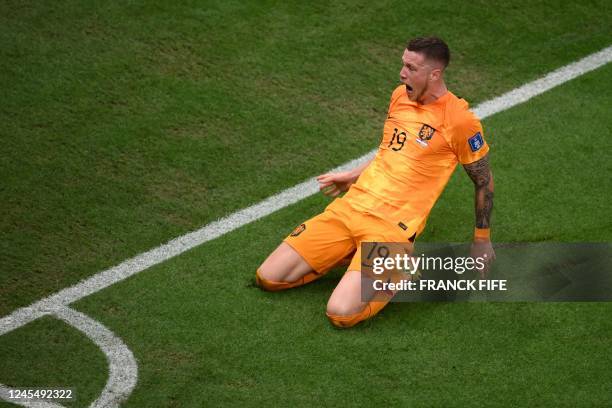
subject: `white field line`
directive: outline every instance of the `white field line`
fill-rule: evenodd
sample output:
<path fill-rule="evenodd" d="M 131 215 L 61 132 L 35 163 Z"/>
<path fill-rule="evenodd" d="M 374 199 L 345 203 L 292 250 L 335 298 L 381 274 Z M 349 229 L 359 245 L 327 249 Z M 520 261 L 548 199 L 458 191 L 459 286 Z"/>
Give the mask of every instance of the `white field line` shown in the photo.
<path fill-rule="evenodd" d="M 318 192 L 317 181 L 313 178 L 283 191 L 260 202 L 209 224 L 200 229 L 171 240 L 167 243 L 131 258 L 118 265 L 100 272 L 72 286 L 55 293 L 26 307 L 21 308 L 0 319 L 0 335 L 10 332 L 42 316 L 52 313 L 62 307 L 103 289 L 164 261 L 252 222 L 314 194 Z M 541 78 L 479 105 L 473 111 L 482 119 L 515 106 L 570 80 L 602 66 L 612 61 L 612 45 L 600 51 L 558 69 Z M 337 171 L 352 168 L 370 159 L 376 150 L 332 170 Z"/>
<path fill-rule="evenodd" d="M 74 327 L 83 333 L 99 347 L 106 357 L 109 365 L 109 377 L 106 384 L 99 397 L 91 404 L 89 408 L 110 408 L 119 407 L 121 403 L 127 399 L 136 385 L 138 378 L 138 367 L 133 354 L 120 338 L 103 325 L 90 317 L 67 306 L 63 306 L 54 310 L 51 314 L 55 317 Z M 23 406 L 32 407 L 58 408 L 64 406 L 50 401 L 32 400 L 15 401 L 10 398 L 10 387 L 0 384 L 0 399 Z"/>
<path fill-rule="evenodd" d="M 107 358 L 109 366 L 109 378 L 100 396 L 89 407 L 94 408 L 105 408 L 118 407 L 131 393 L 137 383 L 138 375 L 138 367 L 133 354 L 120 338 L 103 325 L 90 317 L 69 307 L 65 306 L 54 312 L 55 316 L 81 331 L 98 346 Z"/>

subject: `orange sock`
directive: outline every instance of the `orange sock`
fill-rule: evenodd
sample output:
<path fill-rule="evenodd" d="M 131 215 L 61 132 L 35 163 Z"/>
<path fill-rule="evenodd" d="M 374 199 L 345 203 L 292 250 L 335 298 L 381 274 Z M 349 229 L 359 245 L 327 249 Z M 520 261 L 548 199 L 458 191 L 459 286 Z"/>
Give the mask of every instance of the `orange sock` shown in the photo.
<path fill-rule="evenodd" d="M 258 286 L 265 290 L 270 291 L 279 291 L 288 289 L 304 285 L 313 281 L 323 275 L 314 272 L 310 272 L 305 275 L 296 281 L 292 282 L 278 282 L 265 279 L 265 278 L 260 277 L 259 268 L 256 272 L 256 281 Z"/>
<path fill-rule="evenodd" d="M 378 313 L 388 304 L 395 294 L 395 293 L 388 291 L 384 291 L 382 292 L 378 292 L 374 299 L 367 303 L 363 309 L 359 312 L 351 315 L 334 315 L 326 313 L 327 317 L 334 326 L 342 328 L 349 328 L 360 322 L 368 319 L 374 316 Z M 406 279 L 407 275 L 404 272 L 391 274 L 392 281 L 396 283 L 402 279 Z M 421 278 L 421 273 L 419 270 L 416 275 L 411 275 L 409 280 L 417 280 Z"/>
<path fill-rule="evenodd" d="M 390 301 L 371 301 L 365 305 L 365 306 L 360 312 L 350 315 L 343 316 L 326 313 L 327 317 L 334 326 L 341 328 L 348 328 L 352 327 L 358 323 L 362 321 L 366 320 L 374 316 L 387 305 Z"/>

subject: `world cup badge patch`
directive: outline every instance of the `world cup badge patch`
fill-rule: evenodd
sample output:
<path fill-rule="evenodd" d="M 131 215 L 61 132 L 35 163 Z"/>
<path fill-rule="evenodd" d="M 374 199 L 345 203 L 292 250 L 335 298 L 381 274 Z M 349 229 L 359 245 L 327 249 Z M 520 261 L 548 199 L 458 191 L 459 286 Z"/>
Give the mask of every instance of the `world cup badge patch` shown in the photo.
<path fill-rule="evenodd" d="M 473 153 L 477 151 L 483 146 L 484 142 L 482 136 L 480 132 L 478 132 L 468 139 L 468 142 Z"/>

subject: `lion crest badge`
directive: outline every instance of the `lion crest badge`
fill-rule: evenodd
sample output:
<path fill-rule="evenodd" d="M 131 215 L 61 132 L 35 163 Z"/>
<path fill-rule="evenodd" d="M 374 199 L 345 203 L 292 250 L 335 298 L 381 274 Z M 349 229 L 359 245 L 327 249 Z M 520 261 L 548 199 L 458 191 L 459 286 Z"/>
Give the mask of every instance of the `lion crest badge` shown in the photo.
<path fill-rule="evenodd" d="M 302 224 L 297 227 L 291 232 L 290 236 L 295 237 L 296 237 L 302 233 L 306 228 L 306 224 Z"/>
<path fill-rule="evenodd" d="M 431 139 L 435 133 L 435 129 L 427 124 L 423 124 L 423 125 L 419 131 L 418 135 L 419 139 L 423 141 L 427 141 Z"/>

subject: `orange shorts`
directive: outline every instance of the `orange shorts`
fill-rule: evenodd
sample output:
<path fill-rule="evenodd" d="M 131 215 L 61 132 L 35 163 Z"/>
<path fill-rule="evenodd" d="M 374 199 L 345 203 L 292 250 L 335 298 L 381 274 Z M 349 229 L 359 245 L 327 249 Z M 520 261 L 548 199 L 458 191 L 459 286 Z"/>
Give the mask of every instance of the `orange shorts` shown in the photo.
<path fill-rule="evenodd" d="M 335 200 L 321 213 L 298 226 L 284 241 L 299 253 L 305 260 L 317 273 L 322 274 L 327 272 L 345 258 L 352 256 L 350 264 L 347 270 L 361 271 L 361 242 L 412 242 L 415 236 L 411 236 L 399 226 L 376 216 L 356 210 L 341 198 Z"/>

